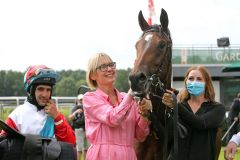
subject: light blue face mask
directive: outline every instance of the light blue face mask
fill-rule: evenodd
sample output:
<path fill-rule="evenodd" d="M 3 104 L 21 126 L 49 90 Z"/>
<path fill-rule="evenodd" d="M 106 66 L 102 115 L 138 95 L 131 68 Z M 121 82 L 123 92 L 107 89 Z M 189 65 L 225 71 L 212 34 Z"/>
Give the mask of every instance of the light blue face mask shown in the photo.
<path fill-rule="evenodd" d="M 203 82 L 191 81 L 187 81 L 187 89 L 190 94 L 196 96 L 198 96 L 204 93 L 205 89 L 205 83 Z"/>

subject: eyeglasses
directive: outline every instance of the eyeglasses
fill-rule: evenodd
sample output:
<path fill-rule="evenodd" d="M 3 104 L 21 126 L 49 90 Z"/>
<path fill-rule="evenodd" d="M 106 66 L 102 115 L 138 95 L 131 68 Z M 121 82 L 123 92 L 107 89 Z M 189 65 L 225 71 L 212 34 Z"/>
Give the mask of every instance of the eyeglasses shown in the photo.
<path fill-rule="evenodd" d="M 103 72 L 106 72 L 108 69 L 109 66 L 111 69 L 115 69 L 116 67 L 116 62 L 110 62 L 112 63 L 104 64 L 103 64 L 96 68 L 97 69 L 98 69 Z"/>

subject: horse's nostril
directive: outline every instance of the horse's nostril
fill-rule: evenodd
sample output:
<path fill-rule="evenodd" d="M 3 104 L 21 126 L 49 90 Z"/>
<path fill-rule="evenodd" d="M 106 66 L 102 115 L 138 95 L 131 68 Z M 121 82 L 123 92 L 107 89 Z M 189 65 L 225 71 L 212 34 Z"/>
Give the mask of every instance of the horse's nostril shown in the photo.
<path fill-rule="evenodd" d="M 147 78 L 145 74 L 141 72 L 140 72 L 136 74 L 132 74 L 129 76 L 129 80 L 134 83 L 139 83 L 137 84 L 141 83 L 144 83 L 145 82 Z"/>
<path fill-rule="evenodd" d="M 134 74 L 130 74 L 129 77 L 129 79 L 132 85 L 135 85 L 133 84 L 137 85 L 141 85 L 146 82 L 147 78 L 145 74 L 141 72 Z"/>
<path fill-rule="evenodd" d="M 140 83 L 145 82 L 147 78 L 146 77 L 144 73 L 139 73 L 139 75 L 137 76 Z"/>

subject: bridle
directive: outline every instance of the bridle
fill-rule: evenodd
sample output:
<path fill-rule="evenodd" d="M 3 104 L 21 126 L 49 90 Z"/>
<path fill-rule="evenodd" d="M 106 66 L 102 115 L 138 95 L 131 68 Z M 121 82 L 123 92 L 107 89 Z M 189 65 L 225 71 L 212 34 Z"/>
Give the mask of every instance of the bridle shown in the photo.
<path fill-rule="evenodd" d="M 163 72 L 164 65 L 166 65 L 166 62 L 167 58 L 168 58 L 168 62 L 171 63 L 171 59 L 172 57 L 165 57 L 172 54 L 165 54 L 163 60 L 159 65 L 156 72 L 148 76 L 147 75 L 147 80 L 145 90 L 147 93 L 147 99 L 152 99 L 148 97 L 154 97 L 160 99 L 162 99 L 161 95 L 166 91 L 166 87 L 164 83 L 161 79 L 161 75 Z M 168 33 L 164 32 L 161 26 L 159 25 L 153 25 L 153 26 L 145 31 L 144 32 L 141 37 L 143 37 L 145 33 L 153 32 L 157 32 L 160 39 L 165 39 L 167 43 L 167 48 L 166 53 L 171 53 L 172 43 L 169 30 L 168 29 Z M 174 123 L 174 128 L 173 126 L 174 132 L 174 141 L 175 141 L 173 146 L 174 150 L 174 157 L 176 158 L 178 154 L 178 133 L 177 129 L 178 117 L 178 113 L 176 96 L 172 96 L 174 97 L 174 107 L 173 111 L 175 112 L 174 117 L 170 117 L 175 119 L 173 123 Z M 164 143 L 163 154 L 164 152 L 163 159 L 167 159 L 167 154 L 168 146 L 167 148 L 168 135 L 168 131 L 169 130 L 165 129 L 164 132 L 165 140 L 164 138 Z M 166 129 L 167 127 L 168 123 L 167 124 L 167 120 L 170 116 L 171 109 L 165 106 L 165 125 L 164 123 Z M 153 112 L 150 112 L 149 118 L 156 121 L 156 118 Z M 155 129 L 157 129 L 156 126 Z"/>
<path fill-rule="evenodd" d="M 148 98 L 146 99 L 150 99 L 147 97 L 151 96 L 156 97 L 161 99 L 161 96 L 159 96 L 160 94 L 165 92 L 165 86 L 163 82 L 161 81 L 160 76 L 163 71 L 162 67 L 163 69 L 164 62 L 163 62 L 156 68 L 158 68 L 156 73 L 151 74 L 153 75 L 147 76 L 146 89 L 147 95 L 150 95 L 146 97 Z M 153 26 L 145 31 L 144 32 L 141 37 L 142 37 L 147 33 L 152 32 L 156 32 L 160 38 L 161 39 L 166 39 L 167 44 L 167 48 L 166 53 L 171 52 L 172 42 L 171 38 L 169 33 L 164 32 L 161 25 L 153 25 Z M 166 59 L 167 54 L 163 55 L 165 56 L 164 59 Z M 167 60 L 171 61 L 171 57 Z"/>

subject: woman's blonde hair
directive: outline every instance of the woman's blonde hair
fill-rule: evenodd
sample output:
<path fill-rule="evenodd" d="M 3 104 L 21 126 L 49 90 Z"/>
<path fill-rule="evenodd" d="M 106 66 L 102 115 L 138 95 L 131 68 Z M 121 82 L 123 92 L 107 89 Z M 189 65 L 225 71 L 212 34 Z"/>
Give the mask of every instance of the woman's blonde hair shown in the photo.
<path fill-rule="evenodd" d="M 183 91 L 181 93 L 180 97 L 180 101 L 186 101 L 190 99 L 190 95 L 187 90 L 186 87 L 186 81 L 187 83 L 189 73 L 193 70 L 199 70 L 201 73 L 205 82 L 205 92 L 204 94 L 206 99 L 210 101 L 215 101 L 215 93 L 214 88 L 213 86 L 211 77 L 207 69 L 203 66 L 195 66 L 191 67 L 187 70 L 184 81 L 185 87 Z"/>
<path fill-rule="evenodd" d="M 100 62 L 104 60 L 106 60 L 112 62 L 112 60 L 110 56 L 108 54 L 104 53 L 99 53 L 95 54 L 91 57 L 90 58 L 88 62 L 88 66 L 86 74 L 86 79 L 88 86 L 92 89 L 93 89 L 97 88 L 97 84 L 95 80 L 91 79 L 91 75 L 96 74 L 97 70 L 97 66 L 98 67 Z"/>

